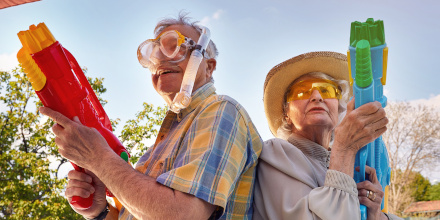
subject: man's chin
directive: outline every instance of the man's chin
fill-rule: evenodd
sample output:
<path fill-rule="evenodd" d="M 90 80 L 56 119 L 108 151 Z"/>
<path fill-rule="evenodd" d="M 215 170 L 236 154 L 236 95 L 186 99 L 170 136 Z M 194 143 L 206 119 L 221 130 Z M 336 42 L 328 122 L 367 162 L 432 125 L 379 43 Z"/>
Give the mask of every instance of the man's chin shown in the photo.
<path fill-rule="evenodd" d="M 171 91 L 163 90 L 159 90 L 157 91 L 160 96 L 168 103 L 166 104 L 171 104 L 171 103 L 173 100 L 175 96 L 179 91 Z"/>

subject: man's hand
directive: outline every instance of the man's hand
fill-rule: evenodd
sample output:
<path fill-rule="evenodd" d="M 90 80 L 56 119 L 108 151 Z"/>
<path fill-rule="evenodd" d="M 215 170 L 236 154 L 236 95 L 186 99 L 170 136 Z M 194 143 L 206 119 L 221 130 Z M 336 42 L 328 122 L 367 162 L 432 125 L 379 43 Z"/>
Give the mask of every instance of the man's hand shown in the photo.
<path fill-rule="evenodd" d="M 115 195 L 128 211 L 139 219 L 207 219 L 213 212 L 218 207 L 192 195 L 174 190 L 159 183 L 153 178 L 134 170 L 129 164 L 116 155 L 108 145 L 106 141 L 96 129 L 87 127 L 81 124 L 77 117 L 71 120 L 60 113 L 52 110 L 46 107 L 41 107 L 39 112 L 53 119 L 57 123 L 52 127 L 53 131 L 56 136 L 55 141 L 59 148 L 60 154 L 74 163 L 93 172 L 86 171 L 86 174 L 82 174 L 72 171 L 66 196 L 70 198 L 75 195 L 86 197 L 93 191 L 95 192 L 94 201 L 91 210 L 74 210 L 85 216 L 94 217 L 104 209 L 104 203 L 100 199 L 102 199 L 100 185 L 101 181 L 105 183 L 109 190 Z M 98 178 L 92 178 L 95 185 L 93 190 L 89 181 L 90 176 L 94 176 L 92 172 L 100 177 Z M 98 204 L 94 205 L 97 199 Z"/>
<path fill-rule="evenodd" d="M 100 152 L 105 151 L 112 151 L 103 137 L 96 129 L 82 125 L 77 116 L 72 120 L 71 120 L 60 113 L 46 107 L 41 107 L 40 112 L 54 120 L 56 124 L 52 128 L 53 132 L 56 136 L 55 141 L 58 147 L 59 153 L 64 157 L 79 166 L 90 170 L 94 165 L 94 163 L 99 163 Z"/>
<path fill-rule="evenodd" d="M 100 214 L 107 204 L 105 192 L 105 185 L 94 174 L 87 170 L 83 173 L 75 170 L 71 170 L 68 174 L 68 184 L 66 188 L 65 195 L 70 204 L 73 196 L 79 196 L 84 198 L 88 198 L 94 192 L 93 203 L 90 208 L 84 210 L 80 209 L 76 209 L 74 206 L 70 206 L 78 213 L 88 218 L 94 218 Z"/>

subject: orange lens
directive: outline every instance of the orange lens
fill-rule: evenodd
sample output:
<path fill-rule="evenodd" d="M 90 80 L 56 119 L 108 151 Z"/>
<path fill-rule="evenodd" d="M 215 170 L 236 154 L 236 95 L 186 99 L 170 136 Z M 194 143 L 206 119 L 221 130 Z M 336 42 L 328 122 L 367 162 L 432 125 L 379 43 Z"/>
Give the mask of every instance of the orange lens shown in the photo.
<path fill-rule="evenodd" d="M 324 79 L 314 79 L 310 79 L 301 81 L 292 85 L 289 92 L 287 96 L 287 102 L 290 102 L 296 100 L 309 99 L 313 91 L 313 90 L 317 90 L 321 95 L 322 99 L 334 98 L 341 99 L 341 91 L 336 83 L 332 81 Z"/>

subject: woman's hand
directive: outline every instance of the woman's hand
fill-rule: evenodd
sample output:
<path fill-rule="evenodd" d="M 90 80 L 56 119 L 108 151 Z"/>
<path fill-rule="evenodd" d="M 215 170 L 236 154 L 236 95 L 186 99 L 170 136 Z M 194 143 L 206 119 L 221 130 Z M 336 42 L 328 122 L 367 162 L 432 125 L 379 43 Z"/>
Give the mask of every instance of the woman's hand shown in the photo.
<path fill-rule="evenodd" d="M 357 184 L 359 202 L 367 207 L 367 220 L 385 219 L 389 219 L 385 215 L 381 210 L 381 204 L 384 196 L 384 192 L 382 191 L 382 187 L 379 182 L 376 174 L 376 170 L 373 168 L 365 165 L 365 171 L 369 176 L 369 180 L 364 181 Z M 356 167 L 356 171 L 360 171 L 359 167 Z"/>
<path fill-rule="evenodd" d="M 362 105 L 356 109 L 354 109 L 355 104 L 354 98 L 347 104 L 347 113 L 340 125 L 337 126 L 335 130 L 335 137 L 332 150 L 347 151 L 356 154 L 359 149 L 371 142 L 380 136 L 386 131 L 388 122 L 385 111 L 382 107 L 380 103 L 376 101 Z"/>
<path fill-rule="evenodd" d="M 359 149 L 376 139 L 386 131 L 388 122 L 385 111 L 379 102 L 373 102 L 363 105 L 356 109 L 354 109 L 355 105 L 354 98 L 347 104 L 347 113 L 340 125 L 335 128 L 335 134 L 334 143 L 333 143 L 329 169 L 337 170 L 353 177 L 353 169 L 355 161 L 355 156 Z"/>

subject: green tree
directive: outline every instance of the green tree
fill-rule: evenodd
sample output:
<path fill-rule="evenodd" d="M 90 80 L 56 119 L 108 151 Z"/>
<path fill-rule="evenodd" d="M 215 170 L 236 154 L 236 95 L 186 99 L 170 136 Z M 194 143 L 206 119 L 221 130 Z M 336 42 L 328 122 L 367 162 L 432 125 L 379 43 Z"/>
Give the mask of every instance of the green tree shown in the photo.
<path fill-rule="evenodd" d="M 157 135 L 159 126 L 160 126 L 166 113 L 166 107 L 158 107 L 155 109 L 153 105 L 147 103 L 143 103 L 143 110 L 142 110 L 136 114 L 136 118 L 128 120 L 124 126 L 119 138 L 123 144 L 131 154 L 130 162 L 133 164 L 138 161 L 139 157 L 146 151 L 148 147 L 146 141 L 147 139 L 151 139 Z"/>
<path fill-rule="evenodd" d="M 19 67 L 10 72 L 0 72 L 0 210 L 0 219 L 79 219 L 83 218 L 74 212 L 63 195 L 63 191 L 67 182 L 65 179 L 57 177 L 58 171 L 61 165 L 68 161 L 58 153 L 51 129 L 53 121 L 44 119 L 37 109 L 42 106 L 21 68 Z M 157 128 L 165 114 L 165 108 L 160 107 L 156 109 L 151 105 L 144 103 L 144 109 L 137 114 L 136 118 L 128 121 L 120 137 L 129 151 L 134 150 L 132 162 L 134 162 L 146 148 L 144 142 L 145 138 L 150 138 L 157 134 Z M 103 78 L 88 78 L 91 85 L 103 105 L 108 102 L 100 97 L 106 90 L 103 85 Z M 111 120 L 114 129 L 118 123 L 119 119 Z M 55 164 L 55 169 L 50 169 L 49 164 Z"/>
<path fill-rule="evenodd" d="M 62 158 L 58 153 L 50 129 L 52 122 L 48 121 L 42 121 L 38 109 L 41 105 L 21 68 L 17 68 L 10 72 L 0 72 L 0 154 L 0 204 L 1 210 L 0 217 L 7 219 L 77 219 L 81 217 L 72 211 L 69 205 L 61 195 L 67 180 L 56 178 L 56 170 L 49 169 L 49 156 L 54 161 L 64 162 Z"/>
<path fill-rule="evenodd" d="M 428 170 L 438 166 L 440 154 L 440 113 L 433 108 L 426 105 L 413 105 L 407 102 L 389 102 L 385 109 L 389 122 L 387 126 L 387 130 L 383 135 L 383 139 L 387 147 L 390 163 L 392 173 L 390 181 L 389 196 L 389 212 L 400 214 L 410 203 L 414 201 L 412 188 L 410 186 L 414 181 L 415 173 L 424 170 Z"/>
<path fill-rule="evenodd" d="M 429 188 L 428 193 L 428 197 L 430 201 L 440 200 L 440 183 L 437 183 L 433 185 Z"/>
<path fill-rule="evenodd" d="M 414 175 L 413 180 L 411 184 L 409 184 L 409 188 L 411 189 L 412 193 L 412 198 L 413 198 L 415 202 L 422 201 L 429 201 L 429 189 L 431 188 L 431 184 L 428 179 L 422 176 L 419 172 L 416 172 L 412 175 Z"/>

